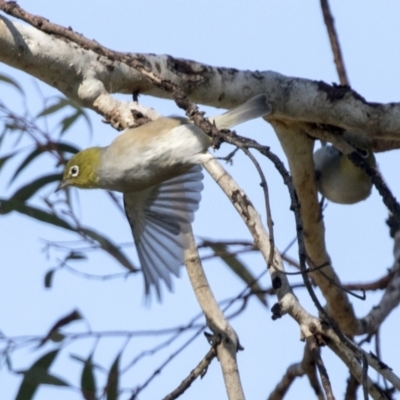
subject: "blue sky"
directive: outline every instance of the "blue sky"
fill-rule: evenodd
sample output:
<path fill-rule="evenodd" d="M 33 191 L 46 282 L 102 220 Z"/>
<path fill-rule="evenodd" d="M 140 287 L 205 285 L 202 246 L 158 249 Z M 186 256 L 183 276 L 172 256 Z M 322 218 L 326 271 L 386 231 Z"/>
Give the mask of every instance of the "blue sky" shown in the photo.
<path fill-rule="evenodd" d="M 242 1 L 208 0 L 190 3 L 182 0 L 135 2 L 86 1 L 52 2 L 40 0 L 33 2 L 20 0 L 20 6 L 53 22 L 67 26 L 115 50 L 173 55 L 213 65 L 243 69 L 272 70 L 286 75 L 338 83 L 332 55 L 318 2 L 273 1 L 250 0 Z M 51 290 L 44 289 L 43 280 L 45 273 L 57 264 L 57 253 L 52 252 L 48 258 L 42 251 L 45 240 L 70 240 L 74 237 L 59 229 L 54 229 L 14 213 L 1 217 L 0 330 L 7 335 L 44 334 L 58 318 L 78 307 L 94 330 L 132 330 L 161 328 L 185 324 L 199 311 L 184 270 L 181 278 L 174 281 L 175 293 L 165 293 L 163 304 L 154 303 L 148 308 L 143 303 L 143 281 L 140 275 L 102 282 L 86 280 L 65 272 L 57 273 Z M 396 41 L 400 34 L 398 2 L 331 2 L 351 86 L 368 100 L 380 102 L 398 101 L 400 55 Z M 343 282 L 369 281 L 384 275 L 392 263 L 392 243 L 385 224 L 387 212 L 375 190 L 367 201 L 354 206 L 329 205 L 325 213 L 328 251 Z M 265 399 L 290 364 L 300 360 L 303 350 L 298 327 L 288 316 L 273 322 L 270 313 L 254 299 L 249 302 L 246 312 L 232 322 L 245 349 L 237 356 L 247 399 Z M 202 202 L 193 227 L 196 236 L 217 239 L 251 239 L 240 219 L 213 181 L 206 176 Z M 131 242 L 131 233 L 124 217 L 99 190 L 79 192 L 79 216 L 84 224 L 94 226 L 119 243 Z M 206 353 L 209 347 L 203 338 L 199 338 L 170 365 L 139 398 L 144 400 L 158 398 L 173 390 Z M 277 247 L 283 250 L 294 236 L 294 218 L 289 209 L 289 197 L 279 175 L 266 160 L 261 160 L 269 184 Z M 88 355 L 94 347 L 94 339 L 86 339 L 68 346 L 57 359 L 52 371 L 78 386 L 81 365 L 68 354 Z M 240 293 L 242 284 L 222 263 L 206 261 L 204 267 L 218 301 Z M 253 165 L 243 155 L 238 155 L 228 170 L 243 187 L 263 215 L 263 197 Z M 95 134 L 89 135 L 83 121 L 67 136 L 67 140 L 83 147 L 108 144 L 117 133 L 90 112 Z M 218 363 L 214 361 L 203 380 L 195 383 L 184 397 L 189 399 L 226 398 Z M 0 64 L 0 74 L 7 74 L 18 80 L 27 92 L 29 109 L 34 114 L 42 109 L 38 86 L 45 96 L 57 95 L 56 91 L 21 72 Z M 394 310 L 381 330 L 383 360 L 399 373 L 400 350 L 391 337 L 398 326 L 399 310 Z M 237 132 L 266 144 L 283 158 L 281 149 L 272 129 L 261 121 L 252 121 L 238 128 Z M 134 386 L 143 382 L 174 349 L 169 348 L 154 357 L 149 357 L 124 376 L 123 386 Z M 398 152 L 377 155 L 378 165 L 395 196 L 400 197 Z M 324 349 L 323 353 L 337 399 L 342 397 L 346 376 L 345 367 Z M 109 257 L 92 253 L 87 264 L 76 266 L 86 272 L 102 274 L 122 271 Z M 101 341 L 96 347 L 95 361 L 108 368 L 124 343 L 123 339 Z M 11 187 L 1 174 L 0 193 L 6 197 L 31 177 L 50 172 L 51 164 L 35 163 Z M 14 399 L 20 378 L 10 375 L 4 367 L 0 372 L 1 399 Z M 166 115 L 180 113 L 173 102 L 142 96 L 140 101 Z M 139 352 L 152 346 L 159 339 L 132 339 L 123 360 L 124 366 Z M 80 399 L 79 393 L 44 387 L 37 393 L 36 399 Z M 16 353 L 14 368 L 24 369 L 38 358 L 39 353 L 28 350 Z M 352 300 L 358 316 L 363 316 L 380 299 L 380 294 L 368 294 L 367 301 Z M 12 108 L 22 108 L 20 99 L 13 89 L 0 85 L 0 96 Z M 294 384 L 286 399 L 312 395 L 304 377 Z M 242 258 L 256 275 L 266 267 L 259 255 L 247 255 Z M 303 290 L 298 295 L 312 314 L 317 313 Z M 88 327 L 83 321 L 70 326 L 71 331 L 84 331 Z M 136 261 L 133 247 L 126 247 L 126 253 Z M 218 155 L 224 156 L 231 150 L 225 144 Z M 260 283 L 267 288 L 271 285 L 267 275 Z M 6 154 L 10 148 L 2 146 L 0 155 Z M 99 385 L 104 383 L 104 375 L 98 374 Z M 294 247 L 289 253 L 295 258 L 297 251 Z M 205 107 L 205 111 L 215 114 L 215 110 Z M 8 165 L 10 175 L 16 165 Z M 40 204 L 40 194 L 34 204 Z M 271 306 L 276 299 L 269 298 Z"/>

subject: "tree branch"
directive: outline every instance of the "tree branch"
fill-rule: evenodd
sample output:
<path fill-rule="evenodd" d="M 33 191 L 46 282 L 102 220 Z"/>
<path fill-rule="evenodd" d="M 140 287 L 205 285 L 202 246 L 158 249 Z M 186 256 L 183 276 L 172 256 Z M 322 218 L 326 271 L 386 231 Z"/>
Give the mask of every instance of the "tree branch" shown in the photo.
<path fill-rule="evenodd" d="M 203 377 L 207 371 L 208 367 L 216 356 L 217 355 L 215 347 L 213 346 L 206 355 L 195 368 L 190 372 L 189 376 L 184 379 L 178 387 L 169 394 L 165 396 L 163 400 L 173 400 L 177 398 L 184 393 L 199 376 Z"/>
<path fill-rule="evenodd" d="M 342 57 L 340 45 L 337 33 L 334 24 L 334 19 L 330 10 L 328 0 L 320 0 L 322 10 L 325 24 L 326 25 L 334 59 L 339 78 L 339 80 L 341 85 L 350 86 L 345 67 L 343 57 Z"/>
<path fill-rule="evenodd" d="M 31 15 L 17 7 L 16 3 L 0 0 L 0 9 L 41 29 L 45 29 L 47 34 L 33 27 L 13 22 L 4 17 L 0 17 L 0 61 L 25 71 L 58 89 L 67 96 L 100 113 L 112 122 L 122 121 L 120 128 L 136 124 L 130 112 L 131 108 L 141 108 L 135 103 L 119 103 L 108 93 L 142 93 L 165 98 L 171 98 L 171 94 L 147 81 L 138 70 L 155 72 L 167 80 L 179 86 L 194 102 L 222 108 L 231 108 L 260 93 L 266 94 L 274 109 L 268 120 L 283 120 L 330 124 L 356 133 L 365 134 L 377 139 L 400 139 L 400 104 L 383 104 L 369 103 L 350 88 L 332 86 L 325 83 L 298 78 L 287 77 L 271 71 L 241 71 L 230 68 L 218 68 L 188 60 L 165 56 L 115 52 L 68 29 Z M 147 111 L 138 109 L 145 115 Z"/>
<path fill-rule="evenodd" d="M 230 400 L 243 400 L 245 396 L 241 385 L 238 366 L 237 365 L 236 354 L 240 346 L 238 339 L 234 331 L 224 316 L 212 292 L 203 269 L 192 232 L 191 231 L 186 234 L 187 244 L 185 251 L 185 263 L 192 286 L 199 304 L 206 318 L 207 324 L 214 334 L 221 338 L 220 344 L 217 347 L 217 353 L 221 366 L 224 378 L 226 389 Z"/>
<path fill-rule="evenodd" d="M 285 395 L 294 381 L 296 377 L 300 377 L 307 375 L 311 386 L 318 399 L 319 400 L 325 400 L 325 397 L 317 376 L 316 369 L 316 365 L 308 345 L 304 345 L 304 350 L 303 357 L 301 362 L 290 365 L 281 380 L 276 386 L 269 396 L 267 400 L 279 400 L 283 399 Z"/>

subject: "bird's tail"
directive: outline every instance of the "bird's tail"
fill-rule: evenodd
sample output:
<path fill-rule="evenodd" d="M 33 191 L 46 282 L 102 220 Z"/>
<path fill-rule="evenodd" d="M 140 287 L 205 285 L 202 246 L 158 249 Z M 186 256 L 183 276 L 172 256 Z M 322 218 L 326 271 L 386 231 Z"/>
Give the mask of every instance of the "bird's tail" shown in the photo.
<path fill-rule="evenodd" d="M 271 105 L 267 102 L 267 98 L 265 94 L 260 94 L 250 99 L 241 105 L 223 114 L 213 117 L 209 118 L 210 121 L 215 123 L 216 126 L 220 129 L 227 129 L 245 122 L 271 113 Z"/>

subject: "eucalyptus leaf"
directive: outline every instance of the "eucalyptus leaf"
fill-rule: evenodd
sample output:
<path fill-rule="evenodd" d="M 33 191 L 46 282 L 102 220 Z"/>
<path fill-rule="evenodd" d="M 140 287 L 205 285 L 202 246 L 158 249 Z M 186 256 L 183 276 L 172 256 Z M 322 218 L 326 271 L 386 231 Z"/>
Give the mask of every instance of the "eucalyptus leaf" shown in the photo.
<path fill-rule="evenodd" d="M 107 400 L 117 400 L 118 396 L 119 380 L 119 365 L 121 354 L 118 354 L 112 365 L 108 374 L 107 381 Z"/>
<path fill-rule="evenodd" d="M 65 107 L 71 106 L 71 101 L 65 98 L 59 97 L 57 95 L 57 100 L 53 105 L 47 106 L 37 115 L 37 119 L 38 118 L 52 114 L 60 110 Z"/>
<path fill-rule="evenodd" d="M 9 201 L 18 200 L 26 201 L 31 197 L 39 190 L 47 184 L 62 180 L 62 176 L 61 172 L 56 174 L 52 174 L 41 177 L 28 184 L 23 186 L 15 192 L 13 196 L 11 197 Z"/>
<path fill-rule="evenodd" d="M 29 165 L 31 161 L 32 161 L 38 156 L 44 153 L 44 150 L 40 148 L 35 148 L 32 152 L 28 154 L 28 155 L 20 165 L 17 169 L 14 174 L 10 180 L 10 183 L 18 176 L 20 172 L 22 172 L 25 168 L 25 167 Z"/>
<path fill-rule="evenodd" d="M 57 349 L 49 352 L 42 356 L 27 370 L 22 372 L 24 377 L 20 386 L 15 400 L 32 400 L 40 384 L 49 384 L 59 386 L 70 386 L 67 382 L 53 375 L 49 374 L 48 370 L 49 370 L 58 353 L 59 349 Z"/>
<path fill-rule="evenodd" d="M 0 158 L 0 171 L 2 168 L 8 160 L 10 160 L 13 156 L 17 154 L 17 152 L 16 152 L 9 154 Z"/>
<path fill-rule="evenodd" d="M 53 282 L 54 273 L 58 270 L 56 269 L 52 269 L 48 271 L 47 271 L 45 275 L 44 282 L 45 288 L 50 288 L 52 285 L 52 280 Z"/>
<path fill-rule="evenodd" d="M 113 257 L 122 265 L 127 269 L 132 272 L 137 272 L 137 268 L 134 267 L 129 260 L 119 248 L 115 245 L 107 238 L 92 230 L 88 228 L 82 228 L 81 231 L 84 234 L 98 242 L 101 248 Z"/>
<path fill-rule="evenodd" d="M 59 142 L 55 144 L 57 146 L 58 150 L 63 152 L 75 154 L 79 152 L 81 150 L 73 145 L 68 144 L 64 142 Z"/>
<path fill-rule="evenodd" d="M 71 115 L 64 118 L 61 122 L 61 124 L 62 128 L 60 133 L 62 134 L 68 130 L 77 120 L 82 114 L 78 111 Z"/>
<path fill-rule="evenodd" d="M 22 95 L 25 95 L 23 90 L 19 83 L 17 82 L 13 79 L 5 75 L 1 74 L 0 75 L 0 82 L 8 83 L 9 84 L 19 91 Z"/>
<path fill-rule="evenodd" d="M 69 223 L 59 217 L 55 215 L 34 207 L 27 205 L 24 201 L 17 199 L 10 200 L 6 200 L 0 199 L 0 214 L 6 214 L 10 212 L 15 211 L 21 213 L 37 220 L 51 224 L 72 231 L 76 231 Z"/>
<path fill-rule="evenodd" d="M 88 359 L 84 361 L 84 366 L 82 371 L 81 380 L 81 389 L 83 397 L 87 400 L 96 400 L 96 384 L 94 372 L 94 366 L 92 362 L 92 355 L 90 355 Z"/>

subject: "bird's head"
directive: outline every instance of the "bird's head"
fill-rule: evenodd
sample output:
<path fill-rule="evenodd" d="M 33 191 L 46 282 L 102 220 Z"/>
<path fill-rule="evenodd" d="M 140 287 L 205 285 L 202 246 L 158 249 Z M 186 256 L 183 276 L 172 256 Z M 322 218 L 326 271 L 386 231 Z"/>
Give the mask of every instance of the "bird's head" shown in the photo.
<path fill-rule="evenodd" d="M 93 147 L 84 150 L 76 154 L 68 161 L 63 174 L 63 179 L 57 189 L 57 191 L 68 186 L 74 186 L 80 188 L 97 188 L 99 185 L 98 171 L 100 166 L 101 156 L 101 148 L 97 147 Z"/>

